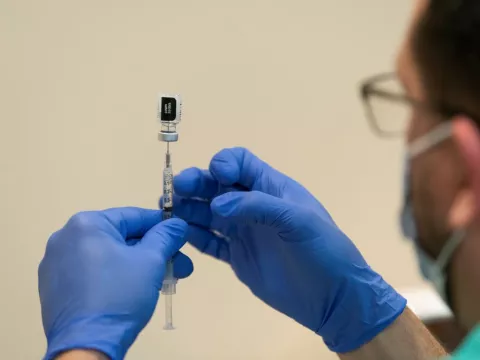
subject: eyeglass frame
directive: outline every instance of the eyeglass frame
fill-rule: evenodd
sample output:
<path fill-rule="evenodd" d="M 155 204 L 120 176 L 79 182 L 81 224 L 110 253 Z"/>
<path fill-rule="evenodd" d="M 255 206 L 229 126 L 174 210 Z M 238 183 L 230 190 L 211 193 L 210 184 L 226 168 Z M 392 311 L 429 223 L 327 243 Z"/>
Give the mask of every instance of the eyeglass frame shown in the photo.
<path fill-rule="evenodd" d="M 383 138 L 391 138 L 400 136 L 400 132 L 390 132 L 382 130 L 375 115 L 371 101 L 371 96 L 376 96 L 396 103 L 400 103 L 417 109 L 435 114 L 440 115 L 443 120 L 447 120 L 461 113 L 467 115 L 465 112 L 445 107 L 436 107 L 421 101 L 416 100 L 405 94 L 400 94 L 385 90 L 380 89 L 376 86 L 383 81 L 393 79 L 399 81 L 395 72 L 389 72 L 387 73 L 381 73 L 370 77 L 361 82 L 360 89 L 360 93 L 366 113 L 367 120 L 374 133 Z"/>

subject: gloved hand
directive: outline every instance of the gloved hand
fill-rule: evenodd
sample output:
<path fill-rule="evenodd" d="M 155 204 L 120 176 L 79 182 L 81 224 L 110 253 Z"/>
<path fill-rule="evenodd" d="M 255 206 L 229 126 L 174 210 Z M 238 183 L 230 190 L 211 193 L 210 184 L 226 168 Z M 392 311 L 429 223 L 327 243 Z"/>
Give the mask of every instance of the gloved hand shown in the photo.
<path fill-rule="evenodd" d="M 45 255 L 39 267 L 39 290 L 44 328 L 48 343 L 45 359 L 53 359 L 61 352 L 72 349 L 89 349 L 101 351 L 113 360 L 123 359 L 128 349 L 151 318 L 159 297 L 167 260 L 174 256 L 174 270 L 177 277 L 182 278 L 192 274 L 193 265 L 190 259 L 177 251 L 183 246 L 188 225 L 181 219 L 173 219 L 162 222 L 161 211 L 134 208 L 119 208 L 102 211 L 75 214 L 62 229 L 52 235 L 48 242 Z"/>
<path fill-rule="evenodd" d="M 174 202 L 175 214 L 190 223 L 187 240 L 201 251 L 229 263 L 240 280 L 249 287 L 252 292 L 266 303 L 322 336 L 328 347 L 333 351 L 341 353 L 355 350 L 372 339 L 395 320 L 404 310 L 407 302 L 369 266 L 350 239 L 339 229 L 323 206 L 301 185 L 267 165 L 244 148 L 225 149 L 212 158 L 209 171 L 195 168 L 186 170 L 174 178 L 175 195 Z"/>

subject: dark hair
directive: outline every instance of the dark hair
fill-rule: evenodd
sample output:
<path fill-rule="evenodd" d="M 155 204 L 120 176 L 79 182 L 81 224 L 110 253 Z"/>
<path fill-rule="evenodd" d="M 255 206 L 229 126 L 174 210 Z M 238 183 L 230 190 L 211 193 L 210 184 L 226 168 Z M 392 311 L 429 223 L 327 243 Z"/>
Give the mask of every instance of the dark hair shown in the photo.
<path fill-rule="evenodd" d="M 441 109 L 457 109 L 475 118 L 476 122 L 480 125 L 480 0 L 429 0 L 425 13 L 421 15 L 413 34 L 412 45 L 413 55 L 420 74 L 421 80 L 426 91 L 427 99 L 432 105 Z"/>

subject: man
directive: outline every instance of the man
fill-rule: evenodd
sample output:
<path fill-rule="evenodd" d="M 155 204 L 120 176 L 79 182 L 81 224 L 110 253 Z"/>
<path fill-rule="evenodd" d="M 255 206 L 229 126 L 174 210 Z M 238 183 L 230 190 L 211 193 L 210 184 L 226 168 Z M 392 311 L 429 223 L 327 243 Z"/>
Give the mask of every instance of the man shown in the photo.
<path fill-rule="evenodd" d="M 121 359 L 150 318 L 156 305 L 167 259 L 174 255 L 176 276 L 185 278 L 193 269 L 190 260 L 178 251 L 186 240 L 202 251 L 229 264 L 239 278 L 261 300 L 321 336 L 328 347 L 343 359 L 433 359 L 447 354 L 406 306 L 406 301 L 372 269 L 318 201 L 302 186 L 272 168 L 244 149 L 225 149 L 214 156 L 208 170 L 188 169 L 175 178 L 175 210 L 178 218 L 159 223 L 161 212 L 128 208 L 78 214 L 50 239 L 38 273 L 43 320 L 48 342 L 46 359 Z M 402 218 L 406 235 L 414 240 L 423 272 L 450 305 L 461 325 L 473 331 L 454 359 L 480 359 L 480 329 L 473 329 L 480 319 L 480 273 L 475 266 L 480 258 L 479 232 L 480 186 L 480 134 L 478 129 L 480 85 L 480 44 L 477 35 L 480 24 L 480 6 L 476 0 L 419 0 L 407 40 L 399 56 L 398 73 L 406 93 L 391 93 L 384 85 L 391 77 L 375 77 L 363 85 L 363 95 L 369 106 L 369 116 L 376 129 L 382 133 L 389 129 L 388 118 L 381 118 L 372 104 L 374 99 L 402 104 L 410 109 L 407 143 L 405 207 Z"/>

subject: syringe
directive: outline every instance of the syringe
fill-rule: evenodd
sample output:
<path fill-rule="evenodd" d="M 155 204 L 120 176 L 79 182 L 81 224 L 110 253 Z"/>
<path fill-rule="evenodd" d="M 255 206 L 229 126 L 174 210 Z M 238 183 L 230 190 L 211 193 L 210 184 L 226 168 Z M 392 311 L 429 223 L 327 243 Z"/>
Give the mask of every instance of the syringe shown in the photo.
<path fill-rule="evenodd" d="M 158 100 L 158 118 L 161 124 L 161 130 L 158 135 L 159 140 L 167 143 L 167 148 L 165 162 L 165 166 L 163 172 L 163 220 L 171 219 L 173 212 L 173 174 L 170 150 L 170 142 L 174 142 L 178 141 L 178 134 L 175 127 L 180 123 L 181 119 L 182 102 L 179 95 L 170 95 L 160 94 Z M 165 324 L 164 329 L 169 330 L 174 329 L 173 323 L 172 302 L 172 298 L 176 291 L 176 286 L 177 280 L 174 276 L 173 261 L 171 258 L 166 265 L 166 271 L 161 292 L 165 299 Z"/>
<path fill-rule="evenodd" d="M 177 280 L 174 276 L 172 258 L 167 262 L 165 275 L 162 288 L 162 293 L 165 299 L 165 321 L 164 330 L 174 330 L 173 322 L 172 299 L 173 296 L 176 292 L 176 286 Z M 169 143 L 167 143 L 167 148 L 164 171 L 163 172 L 163 220 L 171 219 L 173 211 L 173 172 L 171 164 L 171 155 L 169 149 Z"/>

